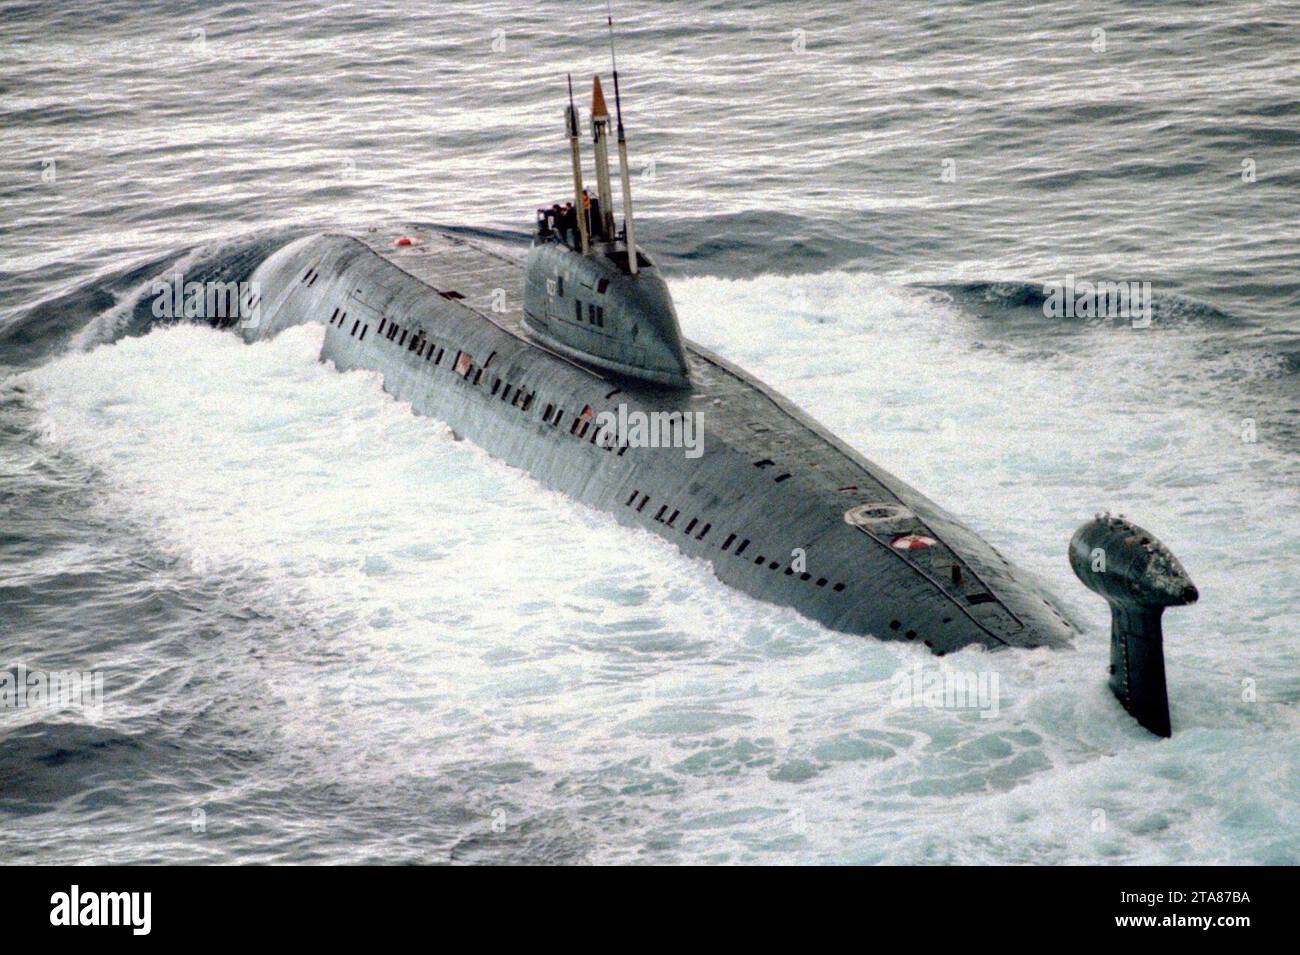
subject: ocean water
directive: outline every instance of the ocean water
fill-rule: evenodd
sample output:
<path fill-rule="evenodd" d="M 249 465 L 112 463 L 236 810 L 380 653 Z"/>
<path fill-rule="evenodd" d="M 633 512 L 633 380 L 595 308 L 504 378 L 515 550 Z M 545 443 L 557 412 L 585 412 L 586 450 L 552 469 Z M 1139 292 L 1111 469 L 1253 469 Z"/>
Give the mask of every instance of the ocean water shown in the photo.
<path fill-rule="evenodd" d="M 525 246 L 533 209 L 565 191 L 564 75 L 608 71 L 601 3 L 138 4 L 0 3 L 0 662 L 6 668 L 102 674 L 102 708 L 0 708 L 0 862 L 1294 863 L 1300 860 L 1297 608 L 1300 543 L 1300 10 L 1287 4 L 959 4 L 617 3 L 639 234 L 663 260 L 687 335 L 767 380 L 864 453 L 955 512 L 1057 595 L 1086 630 L 1073 652 L 955 653 L 943 665 L 995 685 L 994 706 L 938 709 L 899 695 L 905 680 L 940 672 L 924 650 L 841 635 L 727 589 L 668 545 L 554 494 L 385 395 L 376 376 L 319 364 L 320 330 L 301 328 L 252 347 L 207 326 L 156 327 L 149 319 L 150 279 L 162 272 L 242 277 L 285 239 L 326 227 L 409 219 Z M 1069 533 L 1103 507 L 1122 512 L 1159 535 L 1184 562 L 1203 598 L 1165 615 L 1174 738 L 1150 738 L 1105 689 L 1109 614 L 1065 566 Z M 1045 317 L 1042 284 L 1072 276 L 1152 283 L 1152 324 Z"/>

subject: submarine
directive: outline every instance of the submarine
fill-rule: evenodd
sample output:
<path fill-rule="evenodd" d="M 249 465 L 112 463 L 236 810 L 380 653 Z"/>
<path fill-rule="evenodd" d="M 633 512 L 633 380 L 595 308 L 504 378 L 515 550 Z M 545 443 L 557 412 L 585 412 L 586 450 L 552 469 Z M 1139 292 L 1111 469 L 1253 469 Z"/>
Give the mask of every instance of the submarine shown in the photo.
<path fill-rule="evenodd" d="M 788 607 L 838 632 L 920 644 L 939 656 L 976 644 L 989 649 L 1070 647 L 1080 632 L 1057 603 L 962 521 L 858 452 L 774 390 L 728 360 L 683 337 L 670 290 L 654 257 L 637 243 L 617 61 L 612 72 L 616 116 L 611 117 L 599 76 L 593 76 L 590 127 L 596 193 L 588 191 L 580 116 L 570 79 L 564 116 L 573 193 L 538 209 L 528 254 L 442 229 L 403 225 L 318 233 L 296 239 L 271 253 L 251 275 L 259 296 L 257 320 L 239 323 L 249 343 L 311 321 L 325 326 L 320 358 L 342 371 L 364 369 L 380 373 L 385 391 L 543 484 L 634 528 L 649 531 L 706 564 L 720 581 L 761 601 Z M 1157 735 L 1170 735 L 1160 619 L 1164 607 L 1193 602 L 1198 594 L 1175 559 L 1153 536 L 1120 518 L 1100 515 L 1074 535 L 1068 557 L 1079 579 L 1110 602 L 1112 610 L 1111 690 L 1138 722 Z M 615 216 L 610 147 L 617 146 L 622 216 Z"/>

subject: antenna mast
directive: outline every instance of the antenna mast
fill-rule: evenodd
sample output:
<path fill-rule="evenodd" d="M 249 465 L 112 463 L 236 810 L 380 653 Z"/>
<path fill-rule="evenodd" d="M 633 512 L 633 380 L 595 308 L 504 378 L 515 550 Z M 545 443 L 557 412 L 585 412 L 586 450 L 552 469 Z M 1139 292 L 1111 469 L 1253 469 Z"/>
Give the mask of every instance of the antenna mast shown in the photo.
<path fill-rule="evenodd" d="M 624 126 L 621 111 L 621 98 L 615 48 L 612 14 L 612 0 L 607 0 L 607 17 L 616 101 L 617 133 L 622 191 L 625 218 L 624 228 L 628 257 L 628 268 L 631 275 L 635 276 L 638 272 L 628 156 Z"/>
<path fill-rule="evenodd" d="M 571 73 L 568 78 L 569 96 L 569 104 L 566 114 L 566 124 L 571 147 L 572 167 L 575 195 L 575 208 L 579 237 L 580 253 L 587 254 L 589 247 L 587 217 L 583 209 L 583 186 L 579 134 L 579 117 L 573 98 Z"/>

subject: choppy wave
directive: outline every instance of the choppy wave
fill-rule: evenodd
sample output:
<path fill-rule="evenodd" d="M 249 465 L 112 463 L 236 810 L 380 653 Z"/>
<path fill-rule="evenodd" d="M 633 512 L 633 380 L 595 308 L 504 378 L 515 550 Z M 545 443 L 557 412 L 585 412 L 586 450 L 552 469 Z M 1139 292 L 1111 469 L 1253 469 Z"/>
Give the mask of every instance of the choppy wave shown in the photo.
<path fill-rule="evenodd" d="M 1244 769 L 1294 760 L 1293 594 L 1264 587 L 1264 574 L 1294 548 L 1294 503 L 1273 482 L 1295 471 L 1290 457 L 1264 445 L 1235 462 L 1220 451 L 1230 422 L 1206 422 L 1214 402 L 1200 381 L 1185 381 L 1175 403 L 1127 421 L 1122 439 L 1110 425 L 1143 391 L 1139 382 L 1088 400 L 1095 379 L 1123 380 L 1128 353 L 1095 328 L 1092 358 L 1057 355 L 1027 383 L 1022 359 L 977 346 L 981 320 L 934 293 L 860 274 L 680 281 L 673 286 L 688 331 L 767 377 L 883 464 L 916 480 L 1044 578 L 1092 628 L 1075 653 L 957 653 L 947 664 L 1000 679 L 998 715 L 895 705 L 899 676 L 937 663 L 912 649 L 839 635 L 728 590 L 665 544 L 551 493 L 387 397 L 373 374 L 340 374 L 317 361 L 321 330 L 301 328 L 251 348 L 223 331 L 181 325 L 57 359 L 10 385 L 41 437 L 31 450 L 96 475 L 78 508 L 127 530 L 149 586 L 139 599 L 159 621 L 147 639 L 118 623 L 104 635 L 111 695 L 103 727 L 26 727 L 10 757 L 25 766 L 8 785 L 18 855 L 242 859 L 649 861 L 1296 861 L 1284 780 Z M 1124 718 L 1105 689 L 1105 612 L 1071 580 L 1061 555 L 1071 527 L 1100 504 L 1127 505 L 1172 543 L 1207 596 L 1198 608 L 1170 619 L 1175 739 L 1158 744 Z M 1235 528 L 1272 520 L 1280 531 L 1243 555 Z M 95 820 L 95 845 L 48 835 L 86 815 Z M 953 382 L 967 379 L 980 401 L 947 402 Z M 1231 823 L 1204 808 L 1209 792 L 1231 801 Z M 1178 368 L 1186 343 L 1164 342 L 1161 361 Z M 1259 701 L 1241 701 L 1241 679 L 1258 681 Z"/>
<path fill-rule="evenodd" d="M 239 281 L 281 241 L 314 230 L 409 218 L 504 242 L 523 242 L 534 209 L 568 190 L 561 76 L 606 68 L 604 41 L 581 45 L 580 10 L 566 2 L 335 5 L 102 2 L 91 12 L 67 3 L 11 3 L 1 21 L 0 119 L 12 140 L 0 160 L 0 590 L 0 668 L 96 669 L 105 675 L 103 712 L 26 710 L 0 712 L 0 856 L 25 861 L 1296 862 L 1296 557 L 1300 448 L 1294 27 L 1276 7 L 1171 3 L 1145 9 L 985 3 L 943 13 L 905 6 L 882 14 L 850 0 L 819 5 L 619 2 L 625 98 L 642 237 L 669 271 L 686 333 L 765 378 L 872 458 L 954 510 L 1056 592 L 1089 630 L 1073 653 L 953 654 L 945 663 L 999 679 L 998 715 L 898 705 L 899 679 L 937 662 L 908 648 L 841 636 L 730 591 L 669 547 L 550 493 L 386 397 L 373 374 L 340 375 L 318 362 L 319 332 L 304 328 L 250 348 L 216 329 L 155 324 L 149 294 L 157 276 Z M 1167 617 L 1175 738 L 1157 743 L 1128 721 L 1105 689 L 1106 611 L 1065 569 L 1064 544 L 1078 522 L 1104 506 L 1124 511 L 1168 541 L 1202 590 L 1202 603 Z M 1068 275 L 1153 282 L 1153 327 L 1045 317 L 1042 284 Z"/>

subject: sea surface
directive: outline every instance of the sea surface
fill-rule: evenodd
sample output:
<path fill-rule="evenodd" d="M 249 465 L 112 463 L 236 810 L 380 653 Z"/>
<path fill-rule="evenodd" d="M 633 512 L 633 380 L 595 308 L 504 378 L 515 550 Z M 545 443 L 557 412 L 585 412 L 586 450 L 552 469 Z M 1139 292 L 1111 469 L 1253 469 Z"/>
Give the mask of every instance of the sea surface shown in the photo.
<path fill-rule="evenodd" d="M 585 111 L 592 72 L 609 73 L 603 2 L 65 2 L 0 2 L 0 676 L 85 670 L 103 680 L 99 704 L 0 706 L 0 862 L 1253 863 L 1300 863 L 1300 615 L 1300 4 L 1259 2 L 1065 3 L 617 2 L 618 53 L 641 240 L 661 258 L 687 335 L 777 387 L 858 449 L 963 518 L 1056 594 L 1085 631 L 1072 652 L 954 653 L 942 665 L 997 687 L 990 706 L 934 706 L 904 688 L 941 670 L 923 649 L 842 635 L 728 589 L 665 543 L 556 495 L 388 397 L 374 374 L 340 374 L 318 361 L 321 329 L 299 328 L 253 347 L 211 327 L 153 322 L 151 281 L 161 273 L 242 278 L 285 240 L 321 229 L 410 220 L 526 248 L 535 210 L 570 188 L 562 113 L 570 71 Z M 1174 738 L 1157 741 L 1126 716 L 1105 688 L 1109 613 L 1065 565 L 1068 535 L 1098 509 L 1120 511 L 1160 536 L 1181 559 L 1203 596 L 1165 615 Z M 1046 316 L 1044 286 L 1070 277 L 1151 283 L 1152 323 Z"/>

